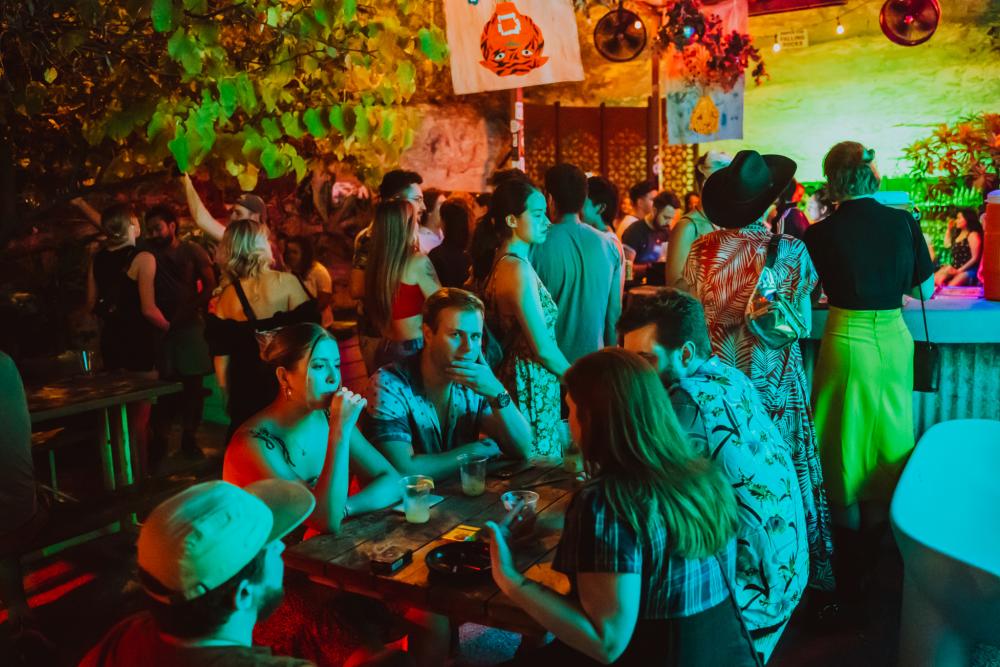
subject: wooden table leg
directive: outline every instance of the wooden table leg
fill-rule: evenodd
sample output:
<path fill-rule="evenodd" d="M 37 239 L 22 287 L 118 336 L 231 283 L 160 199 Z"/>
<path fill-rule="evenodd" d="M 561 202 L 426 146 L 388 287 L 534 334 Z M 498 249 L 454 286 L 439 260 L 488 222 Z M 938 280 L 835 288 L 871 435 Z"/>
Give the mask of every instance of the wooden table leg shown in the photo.
<path fill-rule="evenodd" d="M 102 468 L 104 486 L 107 491 L 114 491 L 116 488 L 116 483 L 115 468 L 113 454 L 110 416 L 107 409 L 102 410 L 103 424 L 103 437 L 99 439 L 98 445 Z"/>

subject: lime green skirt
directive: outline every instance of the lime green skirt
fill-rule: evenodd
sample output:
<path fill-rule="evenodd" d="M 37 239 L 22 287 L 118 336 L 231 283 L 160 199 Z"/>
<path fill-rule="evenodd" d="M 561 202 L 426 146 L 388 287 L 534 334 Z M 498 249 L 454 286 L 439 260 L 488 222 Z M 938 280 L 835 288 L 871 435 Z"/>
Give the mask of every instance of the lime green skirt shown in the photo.
<path fill-rule="evenodd" d="M 913 340 L 903 320 L 900 310 L 854 311 L 831 307 L 814 374 L 812 401 L 820 454 L 829 499 L 835 506 L 846 507 L 860 501 L 889 502 L 903 466 L 914 445 L 912 389 L 913 375 Z"/>

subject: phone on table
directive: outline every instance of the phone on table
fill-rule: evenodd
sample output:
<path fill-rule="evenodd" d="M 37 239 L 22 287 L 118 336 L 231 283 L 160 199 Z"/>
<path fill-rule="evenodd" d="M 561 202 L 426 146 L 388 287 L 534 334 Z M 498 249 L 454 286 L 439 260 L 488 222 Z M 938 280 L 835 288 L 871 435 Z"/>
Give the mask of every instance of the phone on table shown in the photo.
<path fill-rule="evenodd" d="M 534 466 L 531 462 L 520 460 L 509 461 L 505 460 L 500 460 L 493 464 L 494 466 L 488 471 L 487 476 L 505 480 L 510 479 L 519 473 Z"/>

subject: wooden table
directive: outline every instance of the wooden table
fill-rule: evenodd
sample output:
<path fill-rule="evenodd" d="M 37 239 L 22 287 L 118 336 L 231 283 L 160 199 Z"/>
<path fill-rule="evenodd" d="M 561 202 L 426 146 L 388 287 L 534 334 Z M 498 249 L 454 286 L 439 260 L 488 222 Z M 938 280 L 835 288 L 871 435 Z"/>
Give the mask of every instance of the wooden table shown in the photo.
<path fill-rule="evenodd" d="M 131 485 L 134 481 L 132 445 L 129 436 L 127 404 L 182 391 L 181 383 L 161 381 L 130 373 L 113 372 L 81 375 L 61 380 L 27 391 L 28 407 L 33 427 L 47 421 L 99 410 L 103 418 L 103 431 L 98 441 L 104 475 L 104 487 L 111 492 L 118 487 Z M 116 421 L 120 426 L 116 434 L 111 427 L 112 412 L 117 409 Z"/>
<path fill-rule="evenodd" d="M 456 585 L 432 579 L 424 558 L 433 549 L 448 542 L 440 537 L 458 525 L 483 526 L 487 520 L 499 521 L 505 514 L 499 495 L 508 490 L 529 488 L 539 494 L 537 525 L 533 535 L 513 545 L 518 568 L 527 576 L 563 593 L 569 592 L 569 583 L 565 576 L 552 570 L 551 562 L 562 531 L 563 519 L 574 489 L 578 484 L 569 473 L 564 472 L 557 460 L 535 460 L 508 481 L 487 477 L 487 491 L 479 497 L 464 497 L 457 479 L 438 484 L 434 492 L 446 499 L 431 509 L 431 518 L 426 524 L 408 524 L 401 514 L 385 510 L 353 518 L 345 524 L 340 536 L 320 535 L 289 549 L 283 556 L 288 567 L 305 573 L 319 583 L 391 602 L 396 602 L 446 615 L 459 622 L 473 622 L 527 634 L 540 634 L 545 631 L 497 589 L 491 578 L 475 584 Z M 393 575 L 385 576 L 372 574 L 369 563 L 372 552 L 386 544 L 413 550 L 413 562 Z"/>

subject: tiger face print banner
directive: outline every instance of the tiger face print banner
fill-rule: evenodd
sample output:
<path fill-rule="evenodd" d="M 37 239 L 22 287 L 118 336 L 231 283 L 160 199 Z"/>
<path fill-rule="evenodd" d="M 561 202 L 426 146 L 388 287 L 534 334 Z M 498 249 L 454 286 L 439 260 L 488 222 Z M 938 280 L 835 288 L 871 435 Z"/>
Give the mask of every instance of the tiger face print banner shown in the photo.
<path fill-rule="evenodd" d="M 567 81 L 578 81 L 584 78 L 576 20 L 571 0 L 517 0 L 513 2 L 492 0 L 445 0 L 445 12 L 454 92 L 461 94 L 517 88 Z"/>

